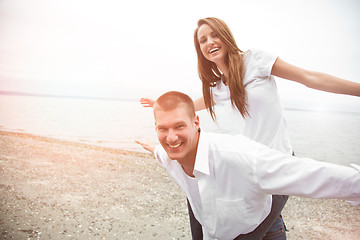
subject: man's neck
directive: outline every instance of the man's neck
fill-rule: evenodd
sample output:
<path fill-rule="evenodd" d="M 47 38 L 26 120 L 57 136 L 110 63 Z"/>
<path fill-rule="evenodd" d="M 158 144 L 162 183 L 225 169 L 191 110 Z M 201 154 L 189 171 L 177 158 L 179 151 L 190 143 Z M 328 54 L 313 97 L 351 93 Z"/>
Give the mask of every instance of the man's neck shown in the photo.
<path fill-rule="evenodd" d="M 181 160 L 178 160 L 178 161 L 185 173 L 191 177 L 194 177 L 193 172 L 195 163 L 196 155 L 196 151 L 195 154 L 190 154 L 185 158 Z"/>
<path fill-rule="evenodd" d="M 179 163 L 182 167 L 184 171 L 187 175 L 191 177 L 195 177 L 193 174 L 196 157 L 199 140 L 200 135 L 200 131 L 198 131 L 197 134 L 197 139 L 196 144 L 194 147 L 194 148 L 187 157 L 180 161 L 178 161 Z"/>
<path fill-rule="evenodd" d="M 194 164 L 191 168 L 191 166 L 187 167 L 186 168 L 183 164 L 182 166 L 181 164 L 182 168 L 187 175 L 191 177 L 195 177 L 193 173 L 194 168 Z"/>

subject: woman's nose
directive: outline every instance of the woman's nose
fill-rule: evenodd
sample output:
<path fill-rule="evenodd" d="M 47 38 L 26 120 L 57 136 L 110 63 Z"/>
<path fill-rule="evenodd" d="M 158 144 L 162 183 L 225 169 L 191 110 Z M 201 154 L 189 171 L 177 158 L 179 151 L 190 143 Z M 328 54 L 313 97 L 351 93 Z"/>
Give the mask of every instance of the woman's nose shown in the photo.
<path fill-rule="evenodd" d="M 209 45 L 215 44 L 214 43 L 214 41 L 212 37 L 209 37 L 207 42 L 208 44 Z"/>

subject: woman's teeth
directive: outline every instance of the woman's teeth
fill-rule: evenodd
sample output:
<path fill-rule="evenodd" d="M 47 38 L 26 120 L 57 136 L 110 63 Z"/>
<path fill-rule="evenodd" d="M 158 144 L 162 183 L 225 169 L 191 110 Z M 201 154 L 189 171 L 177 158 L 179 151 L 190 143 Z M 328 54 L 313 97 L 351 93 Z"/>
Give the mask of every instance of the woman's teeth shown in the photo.
<path fill-rule="evenodd" d="M 216 51 L 220 50 L 218 49 L 220 48 L 214 48 L 209 51 L 210 54 L 215 52 Z"/>

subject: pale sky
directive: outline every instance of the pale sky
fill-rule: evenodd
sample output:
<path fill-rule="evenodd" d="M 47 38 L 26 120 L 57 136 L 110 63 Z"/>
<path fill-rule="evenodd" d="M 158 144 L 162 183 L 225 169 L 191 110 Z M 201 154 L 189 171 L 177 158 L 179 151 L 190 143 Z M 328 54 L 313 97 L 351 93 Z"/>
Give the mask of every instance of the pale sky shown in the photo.
<path fill-rule="evenodd" d="M 195 98 L 201 96 L 201 83 L 197 74 L 197 62 L 193 39 L 193 34 L 198 19 L 211 16 L 221 18 L 228 24 L 234 35 L 238 45 L 243 51 L 253 48 L 260 48 L 274 53 L 287 62 L 307 69 L 324 72 L 353 81 L 360 82 L 360 1 L 356 0 L 242 0 L 202 0 L 198 1 L 190 0 L 177 1 L 163 0 L 135 0 L 129 1 L 103 0 L 0 0 L 0 90 L 46 94 L 125 98 L 156 97 L 165 91 L 174 90 L 182 91 Z M 280 96 L 285 107 L 346 110 L 360 112 L 360 98 L 324 93 L 310 89 L 283 79 L 277 79 Z"/>

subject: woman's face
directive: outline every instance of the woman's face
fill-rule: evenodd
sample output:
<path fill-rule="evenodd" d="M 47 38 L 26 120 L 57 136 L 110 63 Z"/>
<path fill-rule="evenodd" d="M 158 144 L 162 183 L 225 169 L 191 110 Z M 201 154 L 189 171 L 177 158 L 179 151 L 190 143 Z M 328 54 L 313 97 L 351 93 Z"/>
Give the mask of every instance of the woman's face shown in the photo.
<path fill-rule="evenodd" d="M 227 49 L 226 46 L 215 31 L 207 24 L 204 24 L 199 27 L 198 32 L 198 40 L 200 47 L 202 53 L 206 59 L 213 62 L 218 65 L 223 63 L 224 60 L 227 53 Z"/>

